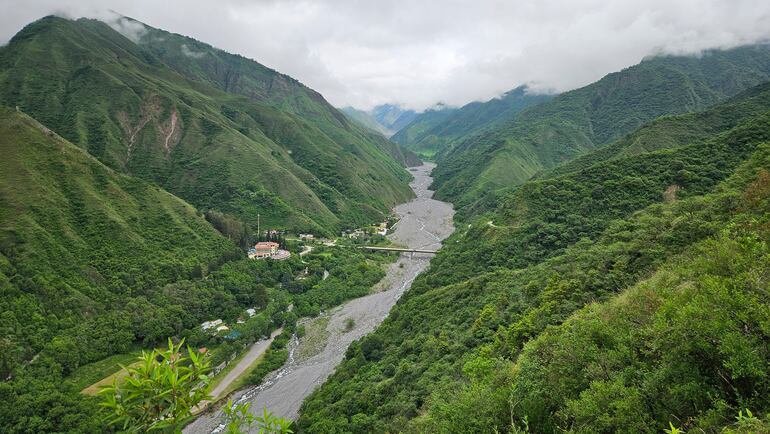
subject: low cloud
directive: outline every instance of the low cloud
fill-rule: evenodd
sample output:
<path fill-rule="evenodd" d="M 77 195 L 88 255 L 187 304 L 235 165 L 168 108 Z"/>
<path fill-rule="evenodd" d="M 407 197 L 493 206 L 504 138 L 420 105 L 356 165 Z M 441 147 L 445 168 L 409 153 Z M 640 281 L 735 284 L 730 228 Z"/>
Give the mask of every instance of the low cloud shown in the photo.
<path fill-rule="evenodd" d="M 181 50 L 182 54 L 188 57 L 192 58 L 199 59 L 205 56 L 206 53 L 202 52 L 196 52 L 190 49 L 186 44 L 182 44 L 181 46 Z"/>
<path fill-rule="evenodd" d="M 148 33 L 148 29 L 140 22 L 127 19 L 116 14 L 108 14 L 100 18 L 104 21 L 111 27 L 133 42 L 137 43 Z"/>
<path fill-rule="evenodd" d="M 488 99 L 523 84 L 538 92 L 565 91 L 593 82 L 608 73 L 635 64 L 648 55 L 673 53 L 695 55 L 708 48 L 728 48 L 770 38 L 770 2 L 755 0 L 650 0 L 643 2 L 627 0 L 441 0 L 370 2 L 351 0 L 220 0 L 216 1 L 170 0 L 161 3 L 147 0 L 80 0 L 63 7 L 60 0 L 37 0 L 11 5 L 9 0 L 1 0 L 5 14 L 0 19 L 0 40 L 6 40 L 27 23 L 49 13 L 65 11 L 71 16 L 104 16 L 103 9 L 110 8 L 153 26 L 195 38 L 231 52 L 241 54 L 294 77 L 317 90 L 338 106 L 350 105 L 364 109 L 388 102 L 419 110 L 441 102 L 452 105 Z M 121 32 L 141 37 L 141 29 L 121 28 Z"/>

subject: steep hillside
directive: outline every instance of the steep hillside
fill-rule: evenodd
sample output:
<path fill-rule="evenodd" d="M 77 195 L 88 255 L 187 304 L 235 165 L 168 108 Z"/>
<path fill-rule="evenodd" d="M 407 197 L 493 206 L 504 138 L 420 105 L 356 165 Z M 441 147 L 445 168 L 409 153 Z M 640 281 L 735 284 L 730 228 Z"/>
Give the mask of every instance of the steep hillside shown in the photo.
<path fill-rule="evenodd" d="M 178 324 L 182 319 L 176 307 L 162 304 L 157 290 L 161 285 L 197 276 L 228 258 L 241 257 L 239 249 L 207 223 L 192 206 L 151 184 L 116 172 L 27 116 L 7 108 L 0 108 L 0 228 L 0 309 L 3 313 L 3 353 L 0 357 L 0 377 L 5 378 L 12 371 L 42 352 L 46 357 L 55 355 L 61 368 L 66 372 L 80 365 L 126 349 L 136 340 L 161 336 L 171 324 Z M 203 305 L 213 300 L 201 292 L 195 302 Z"/>
<path fill-rule="evenodd" d="M 439 151 L 447 152 L 452 145 L 485 129 L 489 129 L 504 121 L 510 121 L 517 113 L 526 108 L 549 100 L 553 96 L 529 94 L 526 87 L 522 86 L 508 92 L 500 97 L 484 102 L 474 102 L 457 109 L 430 110 L 419 115 L 408 125 L 395 134 L 391 139 L 396 142 L 422 155 L 433 156 Z"/>
<path fill-rule="evenodd" d="M 400 130 L 391 136 L 391 140 L 426 157 L 432 157 L 439 147 L 435 142 L 439 140 L 434 135 L 429 134 L 432 129 L 443 122 L 459 109 L 441 105 L 437 107 L 430 108 L 419 114 L 408 124 Z"/>
<path fill-rule="evenodd" d="M 266 225 L 327 232 L 380 218 L 391 206 L 410 197 L 407 171 L 364 128 L 355 127 L 316 93 L 292 79 L 241 57 L 230 55 L 193 40 L 146 27 L 136 43 L 99 21 L 47 17 L 26 27 L 0 50 L 0 102 L 20 108 L 113 168 L 152 181 L 203 209 L 217 209 L 253 222 L 260 213 Z"/>
<path fill-rule="evenodd" d="M 285 112 L 295 114 L 314 126 L 338 144 L 354 143 L 364 149 L 374 146 L 385 152 L 402 165 L 408 165 L 410 160 L 414 162 L 414 156 L 386 142 L 372 138 L 367 130 L 350 121 L 339 111 L 332 106 L 317 92 L 289 76 L 280 73 L 244 57 L 228 53 L 191 38 L 150 27 L 130 18 L 123 17 L 122 21 L 132 23 L 144 30 L 138 35 L 137 44 L 149 51 L 181 75 L 194 80 L 205 82 L 223 91 L 244 96 L 269 105 Z"/>
<path fill-rule="evenodd" d="M 721 51 L 709 51 L 698 57 L 662 56 L 646 59 L 639 64 L 619 72 L 610 74 L 594 84 L 562 94 L 545 103 L 526 109 L 513 119 L 467 138 L 439 155 L 434 186 L 437 190 L 437 197 L 451 200 L 459 207 L 467 206 L 490 192 L 522 183 L 538 171 L 554 166 L 614 140 L 659 116 L 689 112 L 704 108 L 767 80 L 770 76 L 770 45 L 756 45 Z"/>
<path fill-rule="evenodd" d="M 608 145 L 549 170 L 536 174 L 535 179 L 552 178 L 586 169 L 601 161 L 606 161 L 661 149 L 671 149 L 681 146 L 705 141 L 717 134 L 729 130 L 743 121 L 764 113 L 770 105 L 770 81 L 745 91 L 702 112 L 660 117 L 630 134 Z"/>
<path fill-rule="evenodd" d="M 770 410 L 766 372 L 768 331 L 765 300 L 760 300 L 768 270 L 762 258 L 767 255 L 768 192 L 770 160 L 770 110 L 764 85 L 724 105 L 722 114 L 712 111 L 705 117 L 729 119 L 734 106 L 754 106 L 753 113 L 726 123 L 707 137 L 667 149 L 665 144 L 607 160 L 598 154 L 594 165 L 553 178 L 528 182 L 508 194 L 496 211 L 471 221 L 449 239 L 426 273 L 418 278 L 379 329 L 355 345 L 332 378 L 306 401 L 299 423 L 301 432 L 332 432 L 331 420 L 335 430 L 387 432 L 518 432 L 528 422 L 530 432 L 618 432 L 660 432 L 669 423 L 714 432 L 733 424 L 739 409 L 748 408 L 762 416 Z M 669 124 L 673 137 L 690 126 L 691 117 L 677 117 L 683 125 Z M 656 128 L 642 128 L 631 134 L 639 139 Z M 558 327 L 585 305 L 587 310 Z M 656 273 L 662 276 L 648 284 L 644 281 Z"/>

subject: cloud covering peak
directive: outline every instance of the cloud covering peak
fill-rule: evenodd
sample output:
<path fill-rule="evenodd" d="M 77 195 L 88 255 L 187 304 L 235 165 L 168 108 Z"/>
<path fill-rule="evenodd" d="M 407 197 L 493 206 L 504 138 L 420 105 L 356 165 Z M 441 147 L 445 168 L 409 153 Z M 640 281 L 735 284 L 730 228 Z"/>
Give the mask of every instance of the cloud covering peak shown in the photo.
<path fill-rule="evenodd" d="M 4 13 L 0 20 L 0 41 L 5 41 L 29 22 L 51 13 L 109 19 L 108 9 L 113 9 L 156 27 L 195 38 L 231 52 L 241 54 L 294 77 L 325 95 L 336 106 L 350 105 L 366 109 L 378 104 L 396 103 L 419 111 L 440 101 L 452 105 L 488 99 L 525 83 L 536 91 L 564 91 L 590 83 L 615 70 L 635 64 L 644 57 L 658 53 L 695 54 L 710 48 L 727 48 L 770 38 L 770 2 L 754 0 L 665 0 L 631 1 L 581 0 L 441 0 L 370 2 L 351 0 L 277 1 L 216 0 L 212 1 L 87 0 L 70 2 L 37 0 L 11 5 L 9 0 L 0 0 Z M 141 37 L 141 24 L 113 19 L 111 24 L 130 37 Z M 188 49 L 190 57 L 198 54 Z"/>

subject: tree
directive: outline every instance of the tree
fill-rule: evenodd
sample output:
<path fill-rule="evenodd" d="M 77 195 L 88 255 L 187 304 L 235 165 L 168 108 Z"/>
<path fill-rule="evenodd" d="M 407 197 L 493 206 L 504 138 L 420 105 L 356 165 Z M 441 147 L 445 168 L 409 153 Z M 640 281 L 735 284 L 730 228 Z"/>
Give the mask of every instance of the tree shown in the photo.
<path fill-rule="evenodd" d="M 181 433 L 182 422 L 190 416 L 192 408 L 208 397 L 206 390 L 209 368 L 208 361 L 204 356 L 196 354 L 192 348 L 187 347 L 187 357 L 183 356 L 181 351 L 184 340 L 175 345 L 169 338 L 167 350 L 154 350 L 149 353 L 143 352 L 139 359 L 138 365 L 134 367 L 122 367 L 128 371 L 128 376 L 120 383 L 116 381 L 110 386 L 105 387 L 99 394 L 104 398 L 100 405 L 108 411 L 107 420 L 110 426 L 120 426 L 122 430 L 130 432 L 144 432 L 155 431 Z"/>
<path fill-rule="evenodd" d="M 205 356 L 196 354 L 192 348 L 187 346 L 187 357 L 182 355 L 183 340 L 176 345 L 169 339 L 167 350 L 154 350 L 149 353 L 144 352 L 139 358 L 139 363 L 134 367 L 122 368 L 128 371 L 128 375 L 119 385 L 117 381 L 101 390 L 103 400 L 100 404 L 107 412 L 108 424 L 127 432 L 144 432 L 181 433 L 182 426 L 192 414 L 192 409 L 209 397 L 206 392 L 209 379 L 206 374 L 210 371 L 209 360 Z M 227 430 L 228 434 L 240 434 L 242 429 L 257 428 L 259 433 L 270 434 L 291 434 L 290 421 L 276 416 L 264 408 L 262 416 L 254 416 L 248 412 L 249 404 L 233 405 L 231 400 L 224 408 Z"/>

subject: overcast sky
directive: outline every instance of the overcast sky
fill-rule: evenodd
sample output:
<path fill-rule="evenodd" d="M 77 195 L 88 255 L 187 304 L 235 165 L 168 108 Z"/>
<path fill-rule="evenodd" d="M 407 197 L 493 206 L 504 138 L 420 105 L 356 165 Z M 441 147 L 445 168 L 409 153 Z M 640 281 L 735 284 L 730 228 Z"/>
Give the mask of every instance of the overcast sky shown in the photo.
<path fill-rule="evenodd" d="M 26 24 L 51 13 L 101 17 L 109 8 L 158 28 L 193 37 L 231 52 L 238 53 L 290 75 L 317 90 L 337 106 L 351 105 L 365 109 L 381 103 L 396 103 L 419 110 L 441 102 L 456 106 L 475 100 L 485 100 L 524 83 L 539 91 L 564 91 L 590 83 L 608 73 L 639 62 L 645 56 L 656 53 L 696 53 L 707 48 L 732 46 L 770 39 L 770 1 L 766 0 L 526 0 L 512 1 L 458 0 L 319 0 L 315 1 L 239 0 L 70 0 L 0 0 L 0 40 L 4 43 Z"/>

